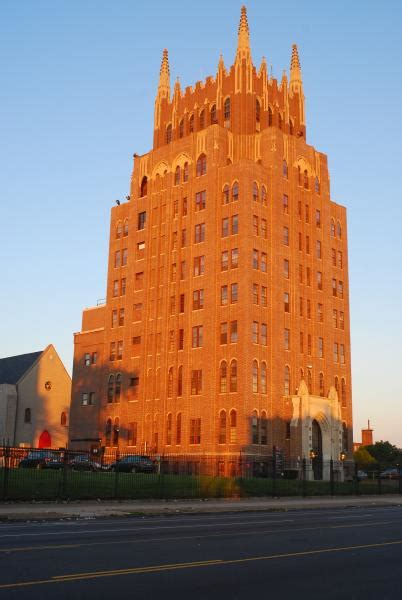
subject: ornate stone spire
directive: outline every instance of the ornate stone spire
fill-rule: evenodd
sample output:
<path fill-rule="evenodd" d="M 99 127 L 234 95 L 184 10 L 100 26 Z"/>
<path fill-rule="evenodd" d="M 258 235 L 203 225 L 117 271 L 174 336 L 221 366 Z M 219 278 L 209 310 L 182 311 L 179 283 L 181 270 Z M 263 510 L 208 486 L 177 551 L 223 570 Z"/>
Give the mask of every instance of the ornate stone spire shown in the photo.
<path fill-rule="evenodd" d="M 236 62 L 246 59 L 251 61 L 251 54 L 249 34 L 249 28 L 247 18 L 247 14 L 246 7 L 243 5 L 241 9 L 241 14 L 239 26 L 238 31 L 238 43 L 236 57 Z"/>
<path fill-rule="evenodd" d="M 302 80 L 300 63 L 297 46 L 296 44 L 293 44 L 292 49 L 291 61 L 290 70 L 290 93 L 296 92 L 300 92 L 299 91 L 302 87 Z"/>
<path fill-rule="evenodd" d="M 158 88 L 158 98 L 166 98 L 170 101 L 170 73 L 168 57 L 168 50 L 164 48 L 162 58 Z"/>

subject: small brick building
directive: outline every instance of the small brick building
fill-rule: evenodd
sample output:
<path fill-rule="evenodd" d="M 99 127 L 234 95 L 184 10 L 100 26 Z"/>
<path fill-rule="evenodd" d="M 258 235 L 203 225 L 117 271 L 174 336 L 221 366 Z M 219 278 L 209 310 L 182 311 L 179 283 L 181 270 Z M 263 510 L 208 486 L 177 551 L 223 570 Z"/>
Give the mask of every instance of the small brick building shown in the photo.
<path fill-rule="evenodd" d="M 183 90 L 177 80 L 171 91 L 168 55 L 164 50 L 155 105 L 153 149 L 143 156 L 135 155 L 129 200 L 112 208 L 106 303 L 83 311 L 82 331 L 75 334 L 75 345 L 70 437 L 72 447 L 103 445 L 126 451 L 202 455 L 231 460 L 241 455 L 270 456 L 274 445 L 285 456 L 296 461 L 312 453 L 325 461 L 351 449 L 352 419 L 346 208 L 331 200 L 327 157 L 307 143 L 303 86 L 298 51 L 293 45 L 289 81 L 285 73 L 280 82 L 269 75 L 264 58 L 257 69 L 252 60 L 246 10 L 242 7 L 235 62 L 227 69 L 221 56 L 216 75 Z"/>

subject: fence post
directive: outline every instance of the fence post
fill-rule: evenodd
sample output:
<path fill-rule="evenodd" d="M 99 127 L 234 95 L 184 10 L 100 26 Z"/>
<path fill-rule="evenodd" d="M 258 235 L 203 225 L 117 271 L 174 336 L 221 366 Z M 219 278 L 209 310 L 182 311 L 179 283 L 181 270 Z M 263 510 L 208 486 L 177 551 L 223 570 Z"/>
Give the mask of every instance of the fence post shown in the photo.
<path fill-rule="evenodd" d="M 276 497 L 276 485 L 277 465 L 276 447 L 274 444 L 273 449 L 273 459 L 272 463 L 273 467 L 273 473 L 272 492 L 272 497 Z"/>
<path fill-rule="evenodd" d="M 400 469 L 398 472 L 398 490 L 399 494 L 402 494 L 402 475 Z"/>
<path fill-rule="evenodd" d="M 119 452 L 118 449 L 115 453 L 115 458 L 114 456 L 115 461 L 114 486 L 114 490 L 113 497 L 116 499 L 118 496 L 118 487 L 119 471 L 118 464 L 119 456 Z"/>
<path fill-rule="evenodd" d="M 3 490 L 3 499 L 4 501 L 7 497 L 8 490 L 9 470 L 9 459 L 10 449 L 8 445 L 4 444 L 3 448 L 4 464 Z"/>
<path fill-rule="evenodd" d="M 62 470 L 61 492 L 61 495 L 60 493 L 61 499 L 65 499 L 67 495 L 67 465 L 68 459 L 67 450 L 65 450 L 64 455 Z"/>
<path fill-rule="evenodd" d="M 358 468 L 358 464 L 356 463 L 354 463 L 354 478 L 353 476 L 354 483 L 354 487 L 355 495 L 360 495 L 360 487 L 359 482 L 360 484 L 358 473 L 359 469 Z"/>
<path fill-rule="evenodd" d="M 302 493 L 303 497 L 306 497 L 307 493 L 306 486 L 306 458 L 304 457 L 302 461 Z"/>
<path fill-rule="evenodd" d="M 380 475 L 381 472 L 379 467 L 378 466 L 377 473 L 377 492 L 380 496 L 382 493 L 382 481 Z"/>
<path fill-rule="evenodd" d="M 334 467 L 333 460 L 331 457 L 330 462 L 330 495 L 333 496 L 334 496 L 335 492 L 334 479 Z"/>

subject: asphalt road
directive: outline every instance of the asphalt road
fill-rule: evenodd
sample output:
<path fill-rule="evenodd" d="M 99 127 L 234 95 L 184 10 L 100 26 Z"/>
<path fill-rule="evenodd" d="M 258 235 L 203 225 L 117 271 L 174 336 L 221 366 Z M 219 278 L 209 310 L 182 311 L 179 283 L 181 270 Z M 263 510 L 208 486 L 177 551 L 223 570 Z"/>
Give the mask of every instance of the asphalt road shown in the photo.
<path fill-rule="evenodd" d="M 402 507 L 352 509 L 191 515 L 6 524 L 0 524 L 0 598 L 40 600 L 55 599 L 144 599 L 229 600 L 258 598 L 291 599 L 397 600 L 402 598 Z"/>

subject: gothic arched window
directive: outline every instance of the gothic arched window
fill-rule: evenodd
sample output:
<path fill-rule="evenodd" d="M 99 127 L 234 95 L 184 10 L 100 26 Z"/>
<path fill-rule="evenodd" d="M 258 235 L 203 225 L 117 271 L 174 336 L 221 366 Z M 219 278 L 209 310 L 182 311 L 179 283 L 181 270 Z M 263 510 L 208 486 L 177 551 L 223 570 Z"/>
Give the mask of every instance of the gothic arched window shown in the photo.
<path fill-rule="evenodd" d="M 231 105 L 230 98 L 226 98 L 225 102 L 224 103 L 224 121 L 229 121 L 231 117 Z"/>
<path fill-rule="evenodd" d="M 234 444 L 237 440 L 237 415 L 236 410 L 232 409 L 230 412 L 229 418 L 230 428 L 230 437 L 229 442 Z"/>
<path fill-rule="evenodd" d="M 220 366 L 220 383 L 219 387 L 220 393 L 226 393 L 227 391 L 227 365 L 226 361 L 222 361 L 221 365 Z"/>
<path fill-rule="evenodd" d="M 140 192 L 140 197 L 143 197 L 147 195 L 147 185 L 148 181 L 146 176 L 145 175 L 142 179 L 141 183 Z"/>
<path fill-rule="evenodd" d="M 217 105 L 213 104 L 210 110 L 210 120 L 211 124 L 216 124 L 217 122 L 216 106 Z"/>
<path fill-rule="evenodd" d="M 237 360 L 233 359 L 230 364 L 230 392 L 236 392 L 237 390 Z"/>
<path fill-rule="evenodd" d="M 261 393 L 266 394 L 267 392 L 267 370 L 266 363 L 263 361 L 261 364 Z"/>
<path fill-rule="evenodd" d="M 114 376 L 112 373 L 109 377 L 108 381 L 107 396 L 107 401 L 108 403 L 112 403 L 114 399 Z"/>
<path fill-rule="evenodd" d="M 253 360 L 252 371 L 252 389 L 253 393 L 258 393 L 258 364 L 257 360 Z"/>
<path fill-rule="evenodd" d="M 169 124 L 166 129 L 166 142 L 167 144 L 171 143 L 172 139 L 172 126 L 173 125 Z"/>
<path fill-rule="evenodd" d="M 286 364 L 284 371 L 284 393 L 285 395 L 289 395 L 290 393 L 290 367 L 287 365 Z"/>
<path fill-rule="evenodd" d="M 201 154 L 198 159 L 196 165 L 196 175 L 199 176 L 205 175 L 207 170 L 207 161 L 206 156 L 205 154 Z"/>
<path fill-rule="evenodd" d="M 114 400 L 115 402 L 119 402 L 120 401 L 121 387 L 121 374 L 117 374 L 116 376 L 115 385 L 114 396 Z"/>
<path fill-rule="evenodd" d="M 219 444 L 226 444 L 226 412 L 225 410 L 221 410 L 219 416 L 219 441 L 218 439 Z"/>
<path fill-rule="evenodd" d="M 175 185 L 179 185 L 180 183 L 180 166 L 177 166 L 175 170 L 175 174 L 174 183 Z"/>
<path fill-rule="evenodd" d="M 260 103 L 258 99 L 256 99 L 256 123 L 260 123 L 261 111 L 260 107 Z"/>
<path fill-rule="evenodd" d="M 173 395 L 173 367 L 171 367 L 169 368 L 168 377 L 168 397 L 172 397 Z"/>

